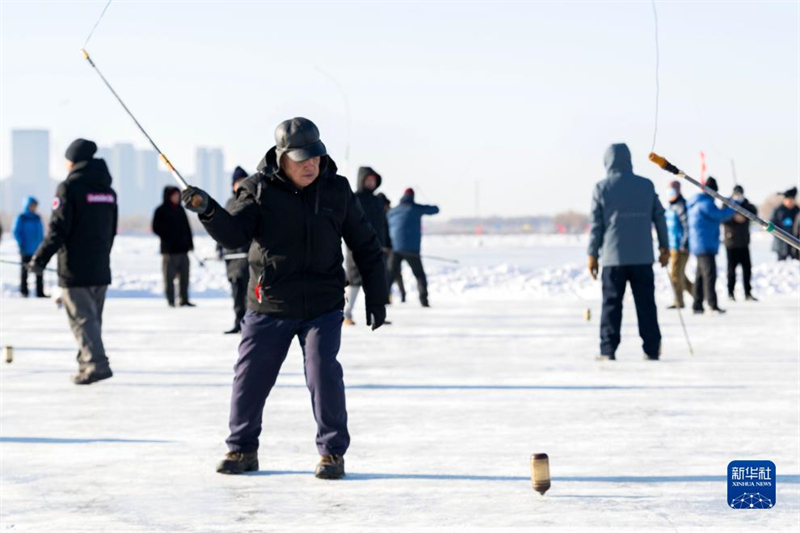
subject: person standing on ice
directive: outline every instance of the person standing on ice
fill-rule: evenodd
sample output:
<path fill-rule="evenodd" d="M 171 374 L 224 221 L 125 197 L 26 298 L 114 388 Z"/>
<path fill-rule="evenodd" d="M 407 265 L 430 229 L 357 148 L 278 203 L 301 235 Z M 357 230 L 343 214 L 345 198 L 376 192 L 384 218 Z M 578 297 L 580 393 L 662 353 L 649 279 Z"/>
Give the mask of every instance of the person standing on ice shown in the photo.
<path fill-rule="evenodd" d="M 179 295 L 181 307 L 195 307 L 189 300 L 189 290 L 190 262 L 188 253 L 193 250 L 193 237 L 187 216 L 180 202 L 180 190 L 172 186 L 165 186 L 163 193 L 163 203 L 155 210 L 152 222 L 152 230 L 160 239 L 160 248 L 162 256 L 162 273 L 166 299 L 170 307 L 175 307 L 175 278 L 179 277 Z"/>
<path fill-rule="evenodd" d="M 743 283 L 746 301 L 758 301 L 752 294 L 751 279 L 751 259 L 749 246 L 750 242 L 750 221 L 745 217 L 737 213 L 733 217 L 724 222 L 724 243 L 727 255 L 727 282 L 728 296 L 731 301 L 735 300 L 736 270 L 738 265 L 742 265 Z M 733 195 L 731 199 L 743 208 L 752 213 L 757 215 L 757 208 L 745 198 L 742 185 L 736 185 L 733 190 Z"/>
<path fill-rule="evenodd" d="M 229 452 L 216 470 L 223 474 L 237 474 L 258 469 L 258 450 L 264 404 L 295 336 L 303 349 L 306 380 L 311 396 L 313 413 L 318 426 L 316 445 L 321 457 L 314 474 L 320 479 L 337 479 L 345 476 L 344 455 L 350 443 L 342 368 L 337 359 L 341 341 L 345 280 L 341 242 L 344 238 L 362 277 L 367 309 L 366 323 L 376 330 L 386 321 L 387 282 L 381 248 L 374 230 L 366 220 L 346 178 L 337 175 L 337 167 L 327 152 L 314 123 L 302 117 L 283 121 L 275 130 L 275 143 L 259 164 L 256 174 L 243 181 L 231 212 L 224 211 L 206 192 L 191 186 L 182 193 L 186 207 L 197 213 L 207 232 L 227 249 L 250 244 L 250 276 L 247 311 L 244 318 L 232 394 L 230 421 Z"/>
<path fill-rule="evenodd" d="M 432 205 L 422 205 L 415 202 L 415 194 L 413 188 L 407 188 L 401 198 L 399 205 L 388 212 L 388 219 L 393 251 L 389 265 L 389 279 L 393 281 L 401 270 L 403 261 L 407 261 L 417 281 L 419 296 L 422 307 L 429 307 L 427 284 L 427 279 L 420 256 L 421 246 L 422 225 L 421 221 L 423 215 L 434 215 L 439 213 L 439 207 Z"/>
<path fill-rule="evenodd" d="M 704 314 L 703 301 L 707 299 L 711 312 L 718 314 L 724 314 L 725 310 L 719 308 L 716 291 L 716 281 L 717 277 L 716 258 L 720 243 L 720 224 L 731 218 L 735 214 L 734 210 L 726 206 L 721 209 L 715 205 L 714 198 L 704 192 L 700 192 L 687 203 L 689 217 L 690 237 L 690 253 L 696 257 L 697 262 L 693 296 L 694 300 L 693 307 L 694 314 Z M 709 188 L 718 192 L 718 186 L 715 178 L 709 177 L 704 184 Z"/>
<path fill-rule="evenodd" d="M 22 211 L 16 218 L 13 229 L 13 233 L 18 245 L 22 263 L 20 285 L 20 292 L 23 297 L 29 297 L 28 282 L 28 273 L 27 264 L 43 240 L 44 236 L 43 226 L 41 218 L 37 212 L 38 202 L 32 195 L 24 201 Z M 44 290 L 43 275 L 39 273 L 36 277 L 36 297 L 46 297 Z"/>
<path fill-rule="evenodd" d="M 608 176 L 595 186 L 592 203 L 590 237 L 588 251 L 588 268 L 593 279 L 597 278 L 599 267 L 602 262 L 602 279 L 603 301 L 600 331 L 600 353 L 598 360 L 613 361 L 620 341 L 623 300 L 627 284 L 631 285 L 637 312 L 639 330 L 646 360 L 659 360 L 661 349 L 661 336 L 656 310 L 654 275 L 652 265 L 654 261 L 652 227 L 655 226 L 660 250 L 659 260 L 662 267 L 667 267 L 669 256 L 665 211 L 650 180 L 633 174 L 631 154 L 626 144 L 612 144 L 605 153 L 605 166 Z"/>
<path fill-rule="evenodd" d="M 93 158 L 98 148 L 94 142 L 78 138 L 66 150 L 68 178 L 58 185 L 47 235 L 29 262 L 29 269 L 36 274 L 41 274 L 52 256 L 57 252 L 59 285 L 63 288 L 62 299 L 70 325 L 79 347 L 78 359 L 79 373 L 72 378 L 75 384 L 85 385 L 113 377 L 102 339 L 102 317 L 107 287 L 111 283 L 110 254 L 117 231 L 118 210 L 116 193 L 111 187 L 112 178 L 104 160 Z"/>
<path fill-rule="evenodd" d="M 684 272 L 689 256 L 689 238 L 688 215 L 685 198 L 681 194 L 679 181 L 673 181 L 670 186 L 669 195 L 669 207 L 666 212 L 666 219 L 669 237 L 670 263 L 670 270 L 669 274 L 672 282 L 674 297 L 673 304 L 667 309 L 681 309 L 685 307 L 683 295 L 684 291 L 693 294 L 693 285 Z"/>
<path fill-rule="evenodd" d="M 245 258 L 225 259 L 226 271 L 231 288 L 234 302 L 235 321 L 232 329 L 225 332 L 225 334 L 237 334 L 241 332 L 241 322 L 244 316 L 246 309 L 247 288 L 249 279 L 249 273 L 248 260 Z M 233 194 L 225 204 L 225 210 L 230 212 L 234 209 L 238 192 L 242 183 L 248 176 L 245 170 L 237 166 L 232 175 L 232 186 Z M 249 250 L 250 242 L 237 248 L 227 249 L 218 244 L 217 249 L 221 258 L 231 254 L 246 254 Z"/>
<path fill-rule="evenodd" d="M 793 233 L 793 226 L 796 218 L 800 212 L 800 207 L 797 206 L 796 198 L 798 190 L 796 186 L 782 193 L 783 197 L 782 204 L 778 206 L 773 213 L 770 221 L 776 226 L 790 233 Z M 780 262 L 793 257 L 792 251 L 792 247 L 779 239 L 774 239 L 773 244 L 773 251 L 777 252 L 777 257 Z"/>
<path fill-rule="evenodd" d="M 370 167 L 360 167 L 358 171 L 357 187 L 355 197 L 363 211 L 366 219 L 377 235 L 379 244 L 384 251 L 388 250 L 390 246 L 389 242 L 386 215 L 384 209 L 384 202 L 375 193 L 382 183 L 382 176 Z M 344 312 L 344 325 L 355 325 L 353 318 L 353 310 L 363 282 L 351 250 L 348 250 L 346 257 L 346 273 L 348 282 L 347 297 L 347 302 Z"/>

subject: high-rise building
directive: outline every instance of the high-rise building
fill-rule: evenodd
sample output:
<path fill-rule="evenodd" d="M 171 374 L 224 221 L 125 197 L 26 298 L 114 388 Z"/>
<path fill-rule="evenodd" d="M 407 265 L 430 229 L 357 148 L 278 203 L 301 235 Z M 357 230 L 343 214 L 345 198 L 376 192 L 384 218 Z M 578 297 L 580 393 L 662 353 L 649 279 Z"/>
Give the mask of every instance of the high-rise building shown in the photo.
<path fill-rule="evenodd" d="M 50 169 L 49 153 L 50 147 L 49 130 L 29 129 L 11 131 L 11 156 L 12 170 L 4 189 L 3 209 L 11 213 L 15 213 L 20 210 L 23 200 L 29 196 L 35 196 L 39 201 L 40 209 L 48 209 L 55 192 L 56 183 L 50 179 L 49 173 Z"/>
<path fill-rule="evenodd" d="M 224 203 L 229 194 L 226 184 L 224 165 L 224 156 L 221 148 L 211 148 L 197 147 L 195 154 L 195 172 L 193 185 L 198 187 L 208 192 L 214 198 Z"/>
<path fill-rule="evenodd" d="M 151 213 L 161 201 L 163 188 L 159 184 L 158 156 L 156 152 L 152 150 L 138 150 L 136 153 L 137 162 L 135 170 L 136 171 L 135 184 L 137 193 L 136 212 L 142 215 Z"/>

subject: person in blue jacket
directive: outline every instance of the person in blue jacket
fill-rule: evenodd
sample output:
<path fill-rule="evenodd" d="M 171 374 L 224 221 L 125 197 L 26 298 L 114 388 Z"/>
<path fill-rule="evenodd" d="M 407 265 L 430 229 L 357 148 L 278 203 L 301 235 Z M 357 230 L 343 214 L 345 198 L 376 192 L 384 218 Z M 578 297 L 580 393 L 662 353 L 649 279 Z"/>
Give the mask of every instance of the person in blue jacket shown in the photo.
<path fill-rule="evenodd" d="M 44 239 L 43 223 L 37 212 L 38 202 L 32 195 L 23 201 L 23 210 L 17 217 L 14 224 L 13 233 L 18 244 L 21 257 L 21 265 L 20 292 L 24 298 L 29 296 L 28 279 L 29 272 L 26 266 Z M 36 277 L 36 297 L 45 297 L 43 282 L 43 276 L 40 272 Z"/>
<path fill-rule="evenodd" d="M 668 192 L 669 206 L 666 212 L 666 219 L 669 238 L 670 262 L 671 266 L 669 275 L 672 281 L 674 297 L 673 304 L 667 309 L 684 309 L 683 291 L 693 295 L 693 285 L 684 272 L 689 256 L 689 235 L 687 203 L 681 193 L 679 181 L 673 181 Z"/>
<path fill-rule="evenodd" d="M 693 297 L 694 301 L 693 308 L 695 315 L 704 313 L 703 301 L 705 297 L 712 312 L 720 314 L 726 313 L 723 309 L 719 309 L 715 287 L 717 275 L 716 258 L 720 244 L 720 224 L 733 217 L 735 211 L 729 207 L 719 208 L 714 204 L 714 198 L 702 191 L 687 203 L 689 222 L 689 243 L 691 255 L 696 256 L 697 266 Z M 709 177 L 704 185 L 717 192 L 718 186 L 715 178 Z"/>
<path fill-rule="evenodd" d="M 422 205 L 414 202 L 415 194 L 413 188 L 407 188 L 401 199 L 399 205 L 389 211 L 388 216 L 389 229 L 393 250 L 389 265 L 389 278 L 390 288 L 400 271 L 403 261 L 407 261 L 417 281 L 420 302 L 423 307 L 429 307 L 427 281 L 420 255 L 421 245 L 421 220 L 423 215 L 434 215 L 439 213 L 439 207 L 431 205 Z"/>

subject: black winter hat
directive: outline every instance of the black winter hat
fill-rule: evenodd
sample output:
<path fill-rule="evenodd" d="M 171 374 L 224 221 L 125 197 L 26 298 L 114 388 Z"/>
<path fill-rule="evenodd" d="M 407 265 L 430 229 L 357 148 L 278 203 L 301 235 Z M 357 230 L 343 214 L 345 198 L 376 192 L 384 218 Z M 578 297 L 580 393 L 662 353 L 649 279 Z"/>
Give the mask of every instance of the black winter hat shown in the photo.
<path fill-rule="evenodd" d="M 75 163 L 92 159 L 97 150 L 97 146 L 95 142 L 79 138 L 70 144 L 65 153 L 66 159 Z"/>
<path fill-rule="evenodd" d="M 716 192 L 717 191 L 719 190 L 717 182 L 715 178 L 714 177 L 710 177 L 706 180 L 705 184 L 706 186 Z"/>
<path fill-rule="evenodd" d="M 797 187 L 794 187 L 784 192 L 783 195 L 786 198 L 796 198 L 798 191 Z"/>
<path fill-rule="evenodd" d="M 243 169 L 239 166 L 237 166 L 234 170 L 232 176 L 232 185 L 236 183 L 238 181 L 244 179 L 248 177 L 248 173 Z"/>
<path fill-rule="evenodd" d="M 744 194 L 744 190 L 742 186 L 740 185 L 736 185 L 733 190 L 734 194 Z"/>
<path fill-rule="evenodd" d="M 313 122 L 303 117 L 296 117 L 279 124 L 275 131 L 276 155 L 279 166 L 283 154 L 287 154 L 294 162 L 301 162 L 313 158 L 327 155 L 326 149 L 320 138 L 319 130 Z"/>

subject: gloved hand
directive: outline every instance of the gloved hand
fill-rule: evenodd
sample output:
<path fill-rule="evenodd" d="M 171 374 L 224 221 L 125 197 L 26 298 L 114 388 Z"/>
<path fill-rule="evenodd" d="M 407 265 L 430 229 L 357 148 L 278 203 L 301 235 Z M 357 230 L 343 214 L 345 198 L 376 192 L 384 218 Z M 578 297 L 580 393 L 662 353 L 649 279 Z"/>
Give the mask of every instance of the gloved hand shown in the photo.
<path fill-rule="evenodd" d="M 37 258 L 33 257 L 26 265 L 27 270 L 32 273 L 36 275 L 42 275 L 46 267 L 37 263 Z"/>
<path fill-rule="evenodd" d="M 667 266 L 669 262 L 669 258 L 670 254 L 668 249 L 666 248 L 660 248 L 660 254 L 659 261 L 662 267 L 667 267 Z"/>
<path fill-rule="evenodd" d="M 598 275 L 599 269 L 598 259 L 593 256 L 588 256 L 588 268 L 591 276 L 593 280 L 596 280 Z"/>
<path fill-rule="evenodd" d="M 373 331 L 377 329 L 383 325 L 385 321 L 386 317 L 386 310 L 384 304 L 379 306 L 368 306 L 366 312 L 366 325 L 371 326 Z"/>
<path fill-rule="evenodd" d="M 210 205 L 210 197 L 206 192 L 198 188 L 191 186 L 181 192 L 181 197 L 186 209 L 199 214 L 206 214 Z"/>

